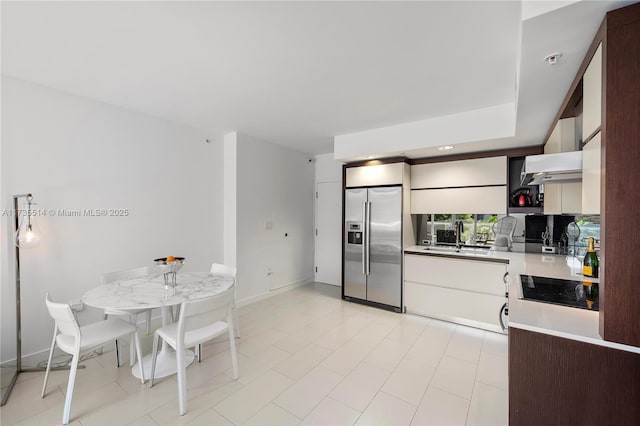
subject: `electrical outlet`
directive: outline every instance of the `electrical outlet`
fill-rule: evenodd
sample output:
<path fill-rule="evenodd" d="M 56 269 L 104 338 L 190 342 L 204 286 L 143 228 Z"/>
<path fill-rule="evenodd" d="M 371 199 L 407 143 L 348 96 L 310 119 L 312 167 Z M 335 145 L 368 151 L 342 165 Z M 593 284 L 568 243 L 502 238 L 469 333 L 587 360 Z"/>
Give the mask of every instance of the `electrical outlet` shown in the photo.
<path fill-rule="evenodd" d="M 84 306 L 81 300 L 75 300 L 73 302 L 72 300 L 69 304 L 72 310 L 78 312 L 83 310 Z"/>

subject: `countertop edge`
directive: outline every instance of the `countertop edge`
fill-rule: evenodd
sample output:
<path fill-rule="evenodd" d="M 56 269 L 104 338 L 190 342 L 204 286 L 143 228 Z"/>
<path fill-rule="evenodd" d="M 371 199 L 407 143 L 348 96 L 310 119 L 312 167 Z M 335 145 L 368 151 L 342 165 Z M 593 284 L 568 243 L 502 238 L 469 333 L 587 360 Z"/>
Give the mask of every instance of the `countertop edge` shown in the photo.
<path fill-rule="evenodd" d="M 470 260 L 485 262 L 491 262 L 496 263 L 509 264 L 509 259 L 496 257 L 480 256 L 474 256 L 469 254 L 457 253 L 435 252 L 430 252 L 423 249 L 405 249 L 404 254 L 416 255 L 421 256 L 428 256 L 448 258 Z"/>
<path fill-rule="evenodd" d="M 538 327 L 526 324 L 516 323 L 512 321 L 509 321 L 509 328 L 515 328 L 554 336 L 567 339 L 610 348 L 640 354 L 640 347 L 635 347 L 621 344 L 604 340 L 604 339 L 591 338 L 586 336 L 578 335 L 550 329 Z"/>

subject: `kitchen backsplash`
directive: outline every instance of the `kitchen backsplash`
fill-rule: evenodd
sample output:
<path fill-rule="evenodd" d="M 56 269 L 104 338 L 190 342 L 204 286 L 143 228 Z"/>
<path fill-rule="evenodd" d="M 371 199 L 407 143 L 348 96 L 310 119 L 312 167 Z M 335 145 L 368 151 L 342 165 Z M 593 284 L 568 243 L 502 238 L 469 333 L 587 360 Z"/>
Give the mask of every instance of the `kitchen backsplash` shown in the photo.
<path fill-rule="evenodd" d="M 511 214 L 516 220 L 516 227 L 514 233 L 512 250 L 516 252 L 526 252 L 541 253 L 543 244 L 543 234 L 548 227 L 551 246 L 555 248 L 556 253 L 561 254 L 583 251 L 586 247 L 588 238 L 593 237 L 598 241 L 600 237 L 600 215 L 537 215 Z M 422 214 L 414 216 L 416 227 L 418 244 L 425 245 L 435 243 L 435 236 L 438 230 L 451 231 L 456 221 L 463 221 L 465 230 L 462 234 L 462 241 L 468 244 L 492 245 L 495 237 L 492 229 L 494 223 L 505 215 L 483 215 L 457 214 L 439 215 Z"/>

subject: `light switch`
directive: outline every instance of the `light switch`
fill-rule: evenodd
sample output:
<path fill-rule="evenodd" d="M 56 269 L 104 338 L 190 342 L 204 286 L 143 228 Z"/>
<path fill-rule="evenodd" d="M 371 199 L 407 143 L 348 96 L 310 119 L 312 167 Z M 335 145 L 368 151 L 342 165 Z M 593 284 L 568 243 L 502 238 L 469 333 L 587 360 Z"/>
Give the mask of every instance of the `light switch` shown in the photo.
<path fill-rule="evenodd" d="M 264 224 L 264 229 L 266 230 L 271 230 L 273 225 L 271 221 L 265 221 Z"/>

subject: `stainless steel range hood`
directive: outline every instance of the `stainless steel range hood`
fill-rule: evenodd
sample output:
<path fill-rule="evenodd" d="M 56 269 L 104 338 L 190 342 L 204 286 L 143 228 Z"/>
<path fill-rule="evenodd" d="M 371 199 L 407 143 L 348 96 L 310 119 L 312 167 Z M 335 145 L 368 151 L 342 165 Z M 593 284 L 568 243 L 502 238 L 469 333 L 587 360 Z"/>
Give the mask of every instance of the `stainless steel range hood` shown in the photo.
<path fill-rule="evenodd" d="M 536 185 L 548 183 L 560 183 L 577 182 L 582 180 L 582 151 L 573 151 L 560 153 L 535 155 L 526 156 L 521 173 L 521 185 Z"/>

